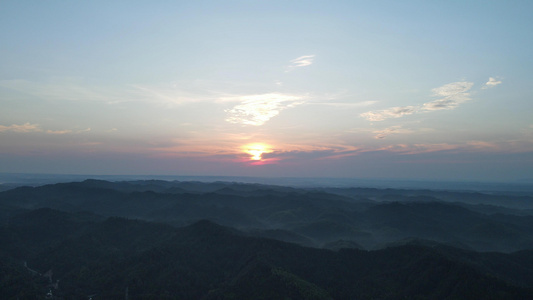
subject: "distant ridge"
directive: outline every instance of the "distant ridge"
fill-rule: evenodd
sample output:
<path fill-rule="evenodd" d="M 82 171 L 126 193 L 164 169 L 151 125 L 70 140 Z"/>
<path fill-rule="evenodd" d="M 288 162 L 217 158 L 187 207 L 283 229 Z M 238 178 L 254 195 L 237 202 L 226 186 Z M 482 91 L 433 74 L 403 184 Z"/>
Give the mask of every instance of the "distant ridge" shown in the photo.
<path fill-rule="evenodd" d="M 354 244 L 356 248 L 375 249 L 409 238 L 418 238 L 475 250 L 509 252 L 533 248 L 533 197 L 529 196 L 471 192 L 423 190 L 359 188 L 299 188 L 282 186 L 226 182 L 204 182 L 148 180 L 120 181 L 116 182 L 89 179 L 79 182 L 59 183 L 33 187 L 20 187 L 0 192 L 0 224 L 5 224 L 13 216 L 22 211 L 47 208 L 70 213 L 87 212 L 104 217 L 123 217 L 165 223 L 174 226 L 184 226 L 202 220 L 206 220 L 262 236 L 274 237 L 308 246 L 322 247 L 344 240 L 344 245 Z"/>
<path fill-rule="evenodd" d="M 82 181 L 86 179 L 97 179 L 109 181 L 161 180 L 166 181 L 187 181 L 208 183 L 217 181 L 241 183 L 252 183 L 300 187 L 337 187 L 344 188 L 351 187 L 388 188 L 411 189 L 454 190 L 463 191 L 508 192 L 533 192 L 533 179 L 527 179 L 515 181 L 500 182 L 482 181 L 427 180 L 413 179 L 409 180 L 403 179 L 385 179 L 310 177 L 259 177 L 237 176 L 197 176 L 175 175 L 118 175 L 48 174 L 18 173 L 0 173 L 0 186 L 5 185 L 39 185 L 63 182 Z"/>

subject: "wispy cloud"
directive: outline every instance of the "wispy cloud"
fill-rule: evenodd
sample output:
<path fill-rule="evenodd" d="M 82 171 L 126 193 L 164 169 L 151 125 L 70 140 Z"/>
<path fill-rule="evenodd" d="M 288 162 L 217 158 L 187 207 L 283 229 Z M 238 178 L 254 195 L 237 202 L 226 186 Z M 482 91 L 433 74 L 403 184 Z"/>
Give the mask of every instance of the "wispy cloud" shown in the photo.
<path fill-rule="evenodd" d="M 372 133 L 376 134 L 375 137 L 377 139 L 383 139 L 388 136 L 392 134 L 397 134 L 401 133 L 403 134 L 410 133 L 414 132 L 411 130 L 402 128 L 402 126 L 399 125 L 395 126 L 394 126 L 386 128 L 382 130 L 377 130 Z"/>
<path fill-rule="evenodd" d="M 361 152 L 369 152 L 382 151 L 396 153 L 402 155 L 412 155 L 428 153 L 441 152 L 464 153 L 497 152 L 504 153 L 510 153 L 531 152 L 532 141 L 521 140 L 499 141 L 500 142 L 488 141 L 473 140 L 460 143 L 446 143 L 424 144 L 413 144 L 409 145 L 405 144 L 397 144 L 375 149 L 367 149 Z"/>
<path fill-rule="evenodd" d="M 319 146 L 307 145 L 284 145 L 283 149 L 275 149 L 271 152 L 263 154 L 265 159 L 273 159 L 277 161 L 293 161 L 303 159 L 312 159 L 316 160 L 327 159 L 337 159 L 342 157 L 353 156 L 358 154 L 361 148 L 348 145 L 332 144 L 328 144 Z"/>
<path fill-rule="evenodd" d="M 407 156 L 412 155 L 438 153 L 448 154 L 490 152 L 511 152 L 530 151 L 533 141 L 519 143 L 519 141 L 501 143 L 490 141 L 481 141 L 477 140 L 457 142 L 427 143 L 409 143 L 406 138 L 402 143 L 385 145 L 381 143 L 358 144 L 348 143 L 341 139 L 333 138 L 328 142 L 316 143 L 316 139 L 310 138 L 301 139 L 297 137 L 282 143 L 270 142 L 268 135 L 256 134 L 227 134 L 217 135 L 210 137 L 193 137 L 182 139 L 176 139 L 169 143 L 163 143 L 150 146 L 150 153 L 156 153 L 155 156 L 167 157 L 200 158 L 205 161 L 228 161 L 258 164 L 256 160 L 250 160 L 250 145 L 260 141 L 268 151 L 261 151 L 261 164 L 269 163 L 297 163 L 311 160 L 316 161 L 321 160 L 338 159 L 366 154 Z M 385 136 L 393 134 L 415 133 L 419 130 L 408 129 L 398 126 L 394 126 L 379 131 L 368 131 Z"/>
<path fill-rule="evenodd" d="M 286 72 L 289 72 L 295 69 L 296 68 L 308 66 L 312 64 L 314 60 L 315 55 L 305 55 L 292 60 L 291 60 L 289 65 L 286 69 Z"/>
<path fill-rule="evenodd" d="M 486 89 L 494 87 L 502 83 L 502 81 L 492 77 L 489 77 L 489 79 L 482 88 L 482 89 Z"/>
<path fill-rule="evenodd" d="M 468 92 L 473 86 L 473 82 L 456 82 L 447 84 L 432 90 L 433 96 L 442 98 L 434 101 L 428 102 L 418 106 L 412 106 L 394 107 L 387 109 L 367 112 L 360 114 L 360 116 L 370 121 L 381 121 L 392 118 L 397 118 L 421 112 L 426 112 L 438 110 L 454 109 L 462 103 L 471 100 L 470 95 Z"/>
<path fill-rule="evenodd" d="M 16 124 L 8 125 L 9 126 L 0 125 L 0 132 L 8 132 L 25 133 L 36 132 L 54 135 L 61 135 L 74 133 L 77 134 L 87 132 L 91 130 L 90 128 L 73 131 L 68 129 L 60 130 L 51 130 L 47 129 L 47 130 L 42 129 L 41 125 L 37 124 L 33 124 L 28 122 L 20 125 Z"/>
<path fill-rule="evenodd" d="M 392 145 L 377 149 L 373 150 L 369 150 L 368 152 L 379 151 L 392 152 L 404 155 L 409 155 L 435 152 L 455 150 L 462 147 L 459 145 L 444 143 L 440 143 L 438 144 L 416 144 L 412 145 L 400 144 Z"/>
<path fill-rule="evenodd" d="M 282 110 L 296 106 L 304 103 L 303 97 L 299 96 L 288 95 L 273 93 L 268 94 L 250 95 L 234 97 L 227 97 L 221 100 L 226 101 L 237 101 L 242 102 L 230 109 L 224 111 L 229 115 L 226 119 L 227 122 L 239 124 L 259 126 L 264 124 L 272 118 L 278 115 Z"/>
<path fill-rule="evenodd" d="M 30 96 L 30 99 L 39 99 L 53 101 L 72 101 L 97 102 L 111 104 L 138 102 L 169 106 L 199 102 L 214 101 L 217 97 L 212 95 L 210 83 L 201 82 L 197 81 L 185 82 L 178 84 L 160 84 L 146 85 L 134 84 L 115 86 L 97 85 L 78 80 L 74 80 L 66 78 L 58 78 L 50 81 L 43 82 L 24 80 L 0 80 L 0 88 L 16 91 L 23 95 Z"/>
<path fill-rule="evenodd" d="M 91 131 L 91 128 L 85 128 L 87 129 L 75 130 L 77 131 L 69 130 L 46 130 L 46 133 L 49 134 L 57 135 L 72 134 L 78 134 L 87 132 Z"/>
<path fill-rule="evenodd" d="M 7 126 L 0 125 L 0 132 L 17 132 L 21 133 L 36 132 L 41 132 L 42 130 L 38 124 L 25 123 L 21 125 L 14 124 Z"/>
<path fill-rule="evenodd" d="M 382 147 L 374 147 L 370 146 L 362 147 L 358 147 L 346 145 L 336 145 L 332 144 L 316 147 L 309 145 L 302 145 L 293 147 L 289 146 L 282 149 L 273 149 L 272 152 L 264 154 L 264 158 L 280 161 L 293 161 L 301 159 L 312 159 L 316 160 L 327 159 L 335 159 L 359 155 L 367 153 L 385 153 L 401 155 L 414 155 L 434 153 L 468 153 L 491 152 L 511 152 L 530 151 L 531 147 L 531 143 L 523 145 L 518 149 L 516 143 L 507 143 L 499 144 L 491 142 L 481 141 L 469 141 L 462 143 L 435 143 L 395 144 Z M 391 128 L 390 132 L 401 132 L 402 128 Z"/>
<path fill-rule="evenodd" d="M 47 130 L 46 133 L 49 134 L 60 135 L 72 133 L 72 130 Z"/>
<path fill-rule="evenodd" d="M 55 101 L 79 101 L 102 102 L 108 103 L 129 101 L 132 97 L 132 93 L 127 89 L 119 89 L 93 85 L 78 81 L 65 78 L 67 79 L 56 79 L 51 81 L 41 82 L 17 79 L 15 80 L 0 80 L 0 87 L 14 90 L 23 94 L 28 95 L 35 99 L 39 99 Z"/>
<path fill-rule="evenodd" d="M 386 119 L 393 118 L 397 118 L 415 113 L 417 111 L 417 107 L 413 106 L 406 106 L 402 107 L 393 107 L 388 109 L 375 111 L 366 112 L 361 114 L 362 117 L 370 121 L 382 121 Z"/>
<path fill-rule="evenodd" d="M 422 105 L 421 109 L 427 111 L 450 109 L 454 109 L 460 104 L 467 101 L 471 100 L 470 95 L 468 91 L 472 88 L 473 84 L 472 82 L 454 82 L 440 87 L 432 90 L 434 96 L 437 97 L 443 97 L 443 98 L 430 102 L 426 103 Z"/>
<path fill-rule="evenodd" d="M 499 145 L 496 144 L 496 143 L 484 141 L 479 141 L 475 140 L 477 141 L 471 141 L 467 143 L 467 145 L 475 149 L 484 150 L 499 150 Z"/>

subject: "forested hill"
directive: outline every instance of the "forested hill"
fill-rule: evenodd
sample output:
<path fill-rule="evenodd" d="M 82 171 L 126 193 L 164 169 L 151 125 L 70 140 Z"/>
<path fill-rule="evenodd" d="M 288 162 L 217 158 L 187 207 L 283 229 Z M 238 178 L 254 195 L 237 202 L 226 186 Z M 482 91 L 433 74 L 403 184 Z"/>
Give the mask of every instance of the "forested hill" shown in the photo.
<path fill-rule="evenodd" d="M 80 182 L 16 188 L 0 193 L 0 293 L 7 299 L 39 299 L 47 296 L 58 299 L 124 299 L 127 292 L 129 299 L 481 299 L 533 299 L 533 217 L 528 207 L 527 196 L 509 196 L 508 201 L 522 202 L 504 206 L 505 194 L 492 195 L 476 193 L 474 201 L 469 197 L 472 193 L 453 193 L 433 191 L 359 189 L 297 189 L 288 187 L 220 182 L 209 183 L 154 181 L 113 182 L 89 180 Z"/>
<path fill-rule="evenodd" d="M 52 288 L 54 297 L 66 299 L 83 299 L 92 294 L 94 299 L 123 299 L 127 289 L 130 299 L 285 299 L 400 299 L 407 298 L 428 299 L 526 299 L 533 296 L 533 263 L 530 251 L 510 254 L 492 253 L 479 253 L 441 246 L 406 245 L 374 251 L 347 249 L 336 251 L 305 247 L 270 239 L 252 237 L 245 233 L 206 221 L 200 221 L 185 227 L 175 228 L 167 225 L 119 218 L 100 220 L 89 215 L 63 213 L 48 209 L 39 209 L 13 219 L 10 225 L 3 227 L 1 233 L 2 255 L 1 292 L 8 299 L 18 297 L 32 299 L 47 292 L 50 280 L 58 286 Z M 39 239 L 31 239 L 31 232 L 39 232 Z"/>

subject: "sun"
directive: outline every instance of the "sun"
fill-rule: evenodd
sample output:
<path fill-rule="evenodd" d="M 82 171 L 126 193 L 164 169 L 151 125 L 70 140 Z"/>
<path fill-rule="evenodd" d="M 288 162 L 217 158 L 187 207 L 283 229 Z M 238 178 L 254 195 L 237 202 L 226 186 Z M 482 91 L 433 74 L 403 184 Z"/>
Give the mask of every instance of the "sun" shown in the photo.
<path fill-rule="evenodd" d="M 250 155 L 250 160 L 256 161 L 260 161 L 264 158 L 261 156 L 265 153 L 269 153 L 273 151 L 272 150 L 269 145 L 268 145 L 261 143 L 253 143 L 255 144 L 250 144 L 246 145 L 243 147 L 243 151 Z"/>

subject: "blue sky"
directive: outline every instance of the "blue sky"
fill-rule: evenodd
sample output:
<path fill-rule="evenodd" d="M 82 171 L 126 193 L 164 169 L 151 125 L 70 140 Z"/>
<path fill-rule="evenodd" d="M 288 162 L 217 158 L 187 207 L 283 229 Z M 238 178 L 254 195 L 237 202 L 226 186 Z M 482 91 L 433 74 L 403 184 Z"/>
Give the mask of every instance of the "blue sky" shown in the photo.
<path fill-rule="evenodd" d="M 533 99 L 530 84 L 532 77 L 533 22 L 529 16 L 533 3 L 529 1 L 161 1 L 88 1 L 84 3 L 59 1 L 2 1 L 0 15 L 0 172 L 76 173 L 81 174 L 144 174 L 344 177 L 467 180 L 520 180 L 533 178 Z"/>

